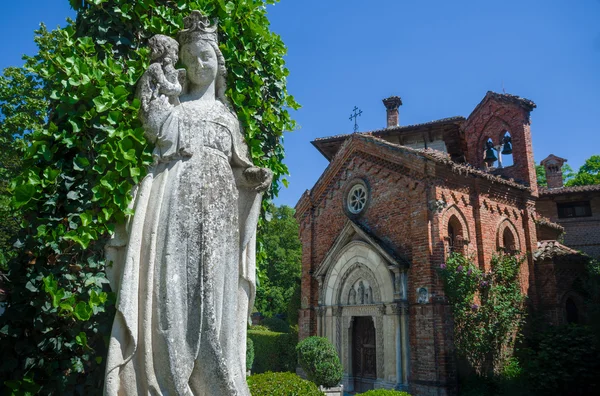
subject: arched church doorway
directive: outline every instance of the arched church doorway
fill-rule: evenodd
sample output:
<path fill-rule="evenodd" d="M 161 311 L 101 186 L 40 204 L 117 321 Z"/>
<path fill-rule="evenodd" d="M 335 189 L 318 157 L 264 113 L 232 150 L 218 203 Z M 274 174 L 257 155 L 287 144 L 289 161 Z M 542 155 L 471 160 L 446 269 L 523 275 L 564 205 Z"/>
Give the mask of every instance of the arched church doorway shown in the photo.
<path fill-rule="evenodd" d="M 376 352 L 376 333 L 374 323 L 372 317 L 368 316 L 354 317 L 353 335 L 352 333 L 353 356 L 352 360 L 353 364 L 354 392 L 364 392 L 374 388 L 374 384 L 377 377 Z"/>

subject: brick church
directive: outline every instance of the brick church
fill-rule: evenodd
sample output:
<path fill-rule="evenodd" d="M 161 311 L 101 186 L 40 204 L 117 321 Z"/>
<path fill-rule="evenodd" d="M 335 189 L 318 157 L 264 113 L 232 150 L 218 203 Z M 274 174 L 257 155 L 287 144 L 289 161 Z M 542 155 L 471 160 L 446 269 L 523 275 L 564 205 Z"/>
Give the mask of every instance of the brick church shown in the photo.
<path fill-rule="evenodd" d="M 560 168 L 565 160 L 552 155 L 543 162 L 547 173 L 548 187 L 538 188 L 530 129 L 530 113 L 536 106 L 532 101 L 512 95 L 488 92 L 468 117 L 453 117 L 416 125 L 399 126 L 400 97 L 383 99 L 387 112 L 387 129 L 321 138 L 312 143 L 330 162 L 312 189 L 305 192 L 295 207 L 302 244 L 302 292 L 299 322 L 301 339 L 311 335 L 326 336 L 337 349 L 345 370 L 343 382 L 347 391 L 361 391 L 374 388 L 406 389 L 416 395 L 451 394 L 456 384 L 456 365 L 453 357 L 449 308 L 444 301 L 442 285 L 436 271 L 450 252 L 456 251 L 473 256 L 480 267 L 488 269 L 493 254 L 499 250 L 529 252 L 521 270 L 521 287 L 528 296 L 529 306 L 554 324 L 584 320 L 582 300 L 573 287 L 586 259 L 577 249 L 593 255 L 600 255 L 600 186 L 563 188 Z"/>

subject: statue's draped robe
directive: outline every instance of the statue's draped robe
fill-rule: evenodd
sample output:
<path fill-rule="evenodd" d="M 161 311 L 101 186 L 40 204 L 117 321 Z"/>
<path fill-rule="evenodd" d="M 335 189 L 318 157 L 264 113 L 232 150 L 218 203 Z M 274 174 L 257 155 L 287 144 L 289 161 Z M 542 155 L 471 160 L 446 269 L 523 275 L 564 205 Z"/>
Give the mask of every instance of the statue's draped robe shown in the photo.
<path fill-rule="evenodd" d="M 109 275 L 112 286 L 118 291 L 117 306 L 108 353 L 105 395 L 249 395 L 245 379 L 246 323 L 255 292 L 255 235 L 261 196 L 243 182 L 242 171 L 252 165 L 236 117 L 220 102 L 188 102 L 175 107 L 156 130 L 156 163 L 137 188 L 134 204 L 135 214 L 124 232 L 117 233 L 107 248 L 107 258 L 114 262 Z"/>

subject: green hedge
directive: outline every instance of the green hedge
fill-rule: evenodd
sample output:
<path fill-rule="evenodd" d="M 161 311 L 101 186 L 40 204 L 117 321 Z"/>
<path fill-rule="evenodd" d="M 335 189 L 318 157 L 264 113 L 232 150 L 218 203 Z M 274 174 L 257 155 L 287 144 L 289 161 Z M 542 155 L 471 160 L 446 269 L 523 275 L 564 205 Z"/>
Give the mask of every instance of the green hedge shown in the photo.
<path fill-rule="evenodd" d="M 410 394 L 406 392 L 393 390 L 379 389 L 375 390 L 371 390 L 364 393 L 359 394 L 359 395 L 364 396 L 410 396 Z"/>
<path fill-rule="evenodd" d="M 296 352 L 295 351 L 298 339 L 297 333 L 293 332 L 287 333 L 280 333 L 268 331 L 264 331 L 248 330 L 248 337 L 254 342 L 254 350 L 255 356 L 253 368 L 253 373 L 263 373 L 268 371 L 279 372 L 287 371 L 294 372 L 297 364 Z"/>
<path fill-rule="evenodd" d="M 274 317 L 270 317 L 272 318 L 266 318 L 262 320 L 260 324 L 268 329 L 273 332 L 288 333 L 290 329 L 290 328 L 289 324 L 285 321 L 281 319 Z"/>
<path fill-rule="evenodd" d="M 246 370 L 251 370 L 252 368 L 255 356 L 254 349 L 254 344 L 252 340 L 253 339 L 247 338 L 246 344 Z"/>
<path fill-rule="evenodd" d="M 315 384 L 309 381 L 304 380 L 295 374 L 291 373 L 278 373 L 269 372 L 262 374 L 258 374 L 248 377 L 247 381 L 249 386 L 250 392 L 252 396 L 323 396 Z"/>
<path fill-rule="evenodd" d="M 268 328 L 268 327 L 261 325 L 254 325 L 250 327 L 249 330 L 258 331 L 273 331 Z"/>

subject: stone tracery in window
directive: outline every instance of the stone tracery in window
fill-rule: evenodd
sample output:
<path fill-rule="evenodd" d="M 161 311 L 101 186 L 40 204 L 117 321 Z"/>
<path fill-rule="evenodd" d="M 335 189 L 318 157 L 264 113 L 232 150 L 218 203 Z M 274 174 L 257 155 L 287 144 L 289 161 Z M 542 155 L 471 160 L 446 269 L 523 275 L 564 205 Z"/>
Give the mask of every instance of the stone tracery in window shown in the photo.
<path fill-rule="evenodd" d="M 367 190 L 365 186 L 361 182 L 352 187 L 348 194 L 347 201 L 347 206 L 349 211 L 353 214 L 358 214 L 363 210 L 366 205 L 368 197 Z"/>

